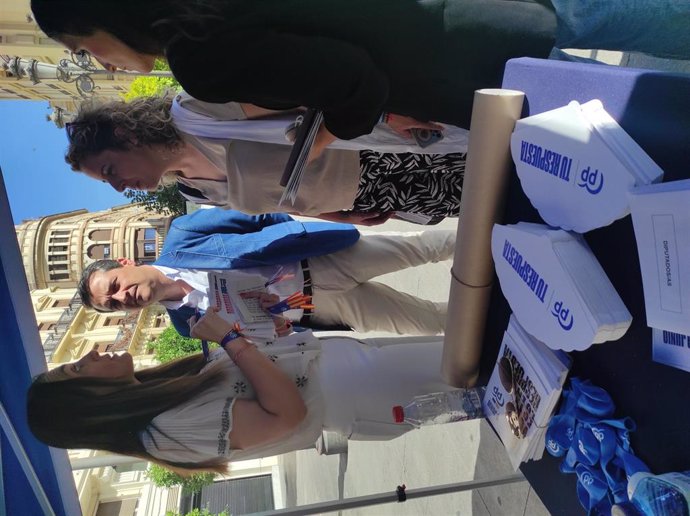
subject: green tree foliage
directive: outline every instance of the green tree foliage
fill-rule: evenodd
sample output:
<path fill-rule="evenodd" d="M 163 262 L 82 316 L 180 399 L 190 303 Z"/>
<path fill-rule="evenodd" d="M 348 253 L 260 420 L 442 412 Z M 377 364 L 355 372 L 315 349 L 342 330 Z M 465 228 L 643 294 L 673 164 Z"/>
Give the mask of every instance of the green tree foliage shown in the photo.
<path fill-rule="evenodd" d="M 161 95 L 170 90 L 176 91 L 181 89 L 179 82 L 172 77 L 137 77 L 131 82 L 128 91 L 122 95 L 125 101 L 129 101 L 138 97 L 147 96 Z M 162 60 L 156 60 L 154 67 L 154 71 L 169 71 L 170 69 L 166 62 Z"/>
<path fill-rule="evenodd" d="M 171 215 L 175 217 L 186 213 L 186 203 L 184 197 L 180 194 L 176 184 L 171 184 L 159 188 L 154 192 L 149 192 L 133 190 L 125 190 L 124 195 L 134 203 L 142 203 L 147 211 L 158 213 L 165 215 Z"/>
<path fill-rule="evenodd" d="M 150 464 L 146 474 L 149 479 L 158 487 L 169 488 L 177 486 L 181 486 L 184 493 L 188 494 L 199 492 L 205 486 L 213 483 L 215 477 L 215 473 L 197 473 L 187 477 L 184 477 L 161 466 L 156 464 Z"/>
<path fill-rule="evenodd" d="M 179 216 L 186 212 L 185 200 L 180 194 L 176 185 L 172 184 L 161 188 L 154 192 L 126 191 L 124 195 L 134 203 L 143 203 L 145 210 L 166 215 Z M 138 77 L 131 82 L 129 90 L 122 96 L 127 102 L 139 97 L 161 95 L 171 90 L 175 91 L 181 89 L 179 83 L 172 77 Z M 167 62 L 160 60 L 156 60 L 153 70 L 162 71 L 170 71 Z"/>
<path fill-rule="evenodd" d="M 161 363 L 165 363 L 178 358 L 201 352 L 201 340 L 184 337 L 178 334 L 174 327 L 170 326 L 163 331 L 158 337 L 149 344 L 154 351 L 155 358 Z"/>
<path fill-rule="evenodd" d="M 232 516 L 228 512 L 224 511 L 216 514 L 211 513 L 207 508 L 201 509 L 196 508 L 189 512 L 183 515 L 170 511 L 166 512 L 166 516 Z"/>

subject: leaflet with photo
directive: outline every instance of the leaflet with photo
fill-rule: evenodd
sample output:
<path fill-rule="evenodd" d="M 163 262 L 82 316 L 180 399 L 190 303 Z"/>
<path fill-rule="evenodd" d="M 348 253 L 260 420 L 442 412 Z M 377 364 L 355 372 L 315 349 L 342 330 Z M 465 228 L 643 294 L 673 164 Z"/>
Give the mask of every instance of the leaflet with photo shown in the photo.
<path fill-rule="evenodd" d="M 529 335 L 519 325 L 512 315 L 502 342 L 495 368 L 488 383 L 483 405 L 487 418 L 498 434 L 505 447 L 512 465 L 516 470 L 522 462 L 541 457 L 543 453 L 545 430 L 556 406 L 568 370 L 569 360 L 566 355 L 561 356 Z"/>
<path fill-rule="evenodd" d="M 238 323 L 242 329 L 242 333 L 247 337 L 256 340 L 273 340 L 275 336 L 275 328 L 272 318 L 261 309 L 258 298 L 252 297 L 247 297 L 240 295 L 250 292 L 266 292 L 265 281 L 261 276 L 244 274 L 233 271 L 226 271 L 222 272 L 209 272 L 209 289 L 208 294 L 210 302 L 219 309 L 219 315 L 231 324 Z"/>

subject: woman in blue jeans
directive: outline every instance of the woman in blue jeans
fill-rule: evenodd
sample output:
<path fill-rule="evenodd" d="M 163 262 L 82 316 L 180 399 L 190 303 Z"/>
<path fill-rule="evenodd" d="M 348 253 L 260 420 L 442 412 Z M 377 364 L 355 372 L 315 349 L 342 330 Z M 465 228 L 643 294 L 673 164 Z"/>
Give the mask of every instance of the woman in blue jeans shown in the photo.
<path fill-rule="evenodd" d="M 554 46 L 646 52 L 661 57 L 690 58 L 690 3 L 685 0 L 632 1 L 568 0 L 201 0 L 194 2 L 179 0 L 31 0 L 34 17 L 45 33 L 74 51 L 87 50 L 107 66 L 149 72 L 156 56 L 166 56 L 175 77 L 192 97 L 212 103 L 245 102 L 272 109 L 289 109 L 301 106 L 323 109 L 325 122 L 316 140 L 316 154 L 336 138 L 346 140 L 370 133 L 385 111 L 393 114 L 393 125 L 403 132 L 425 120 L 444 122 L 468 128 L 475 89 L 500 86 L 505 62 L 516 56 L 547 57 Z"/>

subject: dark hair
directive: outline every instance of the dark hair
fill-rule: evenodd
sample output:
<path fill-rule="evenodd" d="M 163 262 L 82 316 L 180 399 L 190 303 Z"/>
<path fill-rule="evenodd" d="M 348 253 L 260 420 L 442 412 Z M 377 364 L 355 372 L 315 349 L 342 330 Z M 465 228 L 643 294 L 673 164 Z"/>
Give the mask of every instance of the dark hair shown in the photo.
<path fill-rule="evenodd" d="M 146 429 L 154 417 L 198 395 L 214 386 L 224 378 L 225 373 L 222 367 L 212 367 L 202 374 L 198 374 L 207 362 L 201 353 L 135 372 L 135 377 L 140 383 L 124 383 L 120 380 L 97 378 L 72 378 L 60 381 L 43 381 L 43 374 L 36 378 L 29 389 L 27 397 L 27 414 L 29 427 L 36 437 L 50 446 L 62 448 L 81 448 L 110 451 L 116 453 L 134 456 L 170 467 L 188 471 L 209 470 L 221 472 L 225 470 L 226 461 L 222 458 L 196 463 L 174 463 L 154 458 L 145 449 L 137 433 Z"/>
<path fill-rule="evenodd" d="M 77 290 L 83 305 L 89 308 L 93 308 L 100 312 L 108 312 L 112 310 L 97 309 L 93 306 L 89 284 L 92 275 L 97 272 L 101 271 L 103 272 L 122 267 L 120 263 L 114 260 L 106 259 L 102 259 L 93 262 L 86 267 L 83 272 L 77 287 Z"/>
<path fill-rule="evenodd" d="M 31 0 L 31 8 L 34 18 L 44 33 L 57 41 L 63 41 L 66 36 L 88 36 L 99 30 L 109 33 L 137 52 L 152 55 L 163 55 L 166 47 L 171 40 L 180 34 L 191 39 L 203 39 L 223 18 L 220 13 L 220 7 L 225 3 L 221 0 L 145 0 L 144 2 L 132 0 Z"/>
<path fill-rule="evenodd" d="M 161 96 L 143 97 L 127 102 L 120 100 L 103 103 L 83 102 L 74 120 L 65 125 L 70 143 L 65 158 L 66 162 L 75 170 L 81 170 L 83 159 L 107 150 L 116 150 L 125 151 L 135 147 L 158 145 L 174 150 L 182 145 L 182 140 L 174 125 L 170 111 L 172 99 L 169 95 Z"/>

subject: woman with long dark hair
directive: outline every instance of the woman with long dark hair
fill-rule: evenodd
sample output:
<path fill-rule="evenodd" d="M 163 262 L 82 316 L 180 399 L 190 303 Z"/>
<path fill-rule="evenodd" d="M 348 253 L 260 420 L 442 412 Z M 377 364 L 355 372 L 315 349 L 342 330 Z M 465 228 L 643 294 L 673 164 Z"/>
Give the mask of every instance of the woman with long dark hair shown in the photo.
<path fill-rule="evenodd" d="M 42 441 L 54 447 L 99 449 L 138 457 L 181 470 L 223 470 L 229 461 L 269 456 L 313 446 L 323 429 L 340 433 L 351 439 L 380 440 L 393 439 L 412 427 L 393 423 L 391 407 L 406 403 L 415 395 L 452 389 L 440 379 L 442 338 L 403 338 L 358 340 L 341 337 L 317 340 L 310 332 L 294 333 L 257 348 L 234 330 L 212 310 L 192 326 L 192 336 L 220 342 L 224 349 L 216 349 L 207 360 L 200 354 L 157 367 L 134 372 L 131 355 L 108 356 L 92 351 L 77 362 L 64 365 L 36 378 L 28 393 L 28 418 L 31 431 Z"/>
<path fill-rule="evenodd" d="M 33 17 L 47 35 L 75 51 L 87 50 L 102 62 L 120 68 L 149 72 L 156 56 L 165 56 L 175 77 L 190 95 L 200 100 L 217 103 L 232 101 L 253 103 L 269 109 L 289 109 L 304 105 L 324 111 L 325 128 L 321 142 L 324 146 L 330 138 L 350 139 L 370 132 L 385 111 L 417 119 L 445 122 L 468 128 L 473 94 L 477 88 L 499 86 L 506 59 L 519 56 L 546 57 L 552 48 L 556 19 L 546 0 L 503 1 L 433 0 L 264 0 L 256 1 L 226 0 L 146 0 L 32 0 Z"/>
<path fill-rule="evenodd" d="M 197 99 L 219 103 L 230 101 L 254 103 L 270 109 L 288 109 L 301 106 L 323 109 L 326 123 L 318 145 L 325 146 L 331 138 L 350 139 L 370 132 L 385 111 L 419 119 L 445 122 L 468 128 L 474 91 L 479 88 L 500 86 L 505 61 L 516 56 L 547 57 L 555 43 L 558 48 L 586 48 L 648 52 L 663 57 L 687 58 L 690 53 L 690 8 L 686 0 L 651 0 L 631 2 L 598 0 L 285 0 L 32 0 L 31 7 L 35 19 L 45 33 L 74 51 L 87 50 L 102 61 L 119 68 L 150 72 L 155 56 L 165 56 L 182 87 Z"/>

